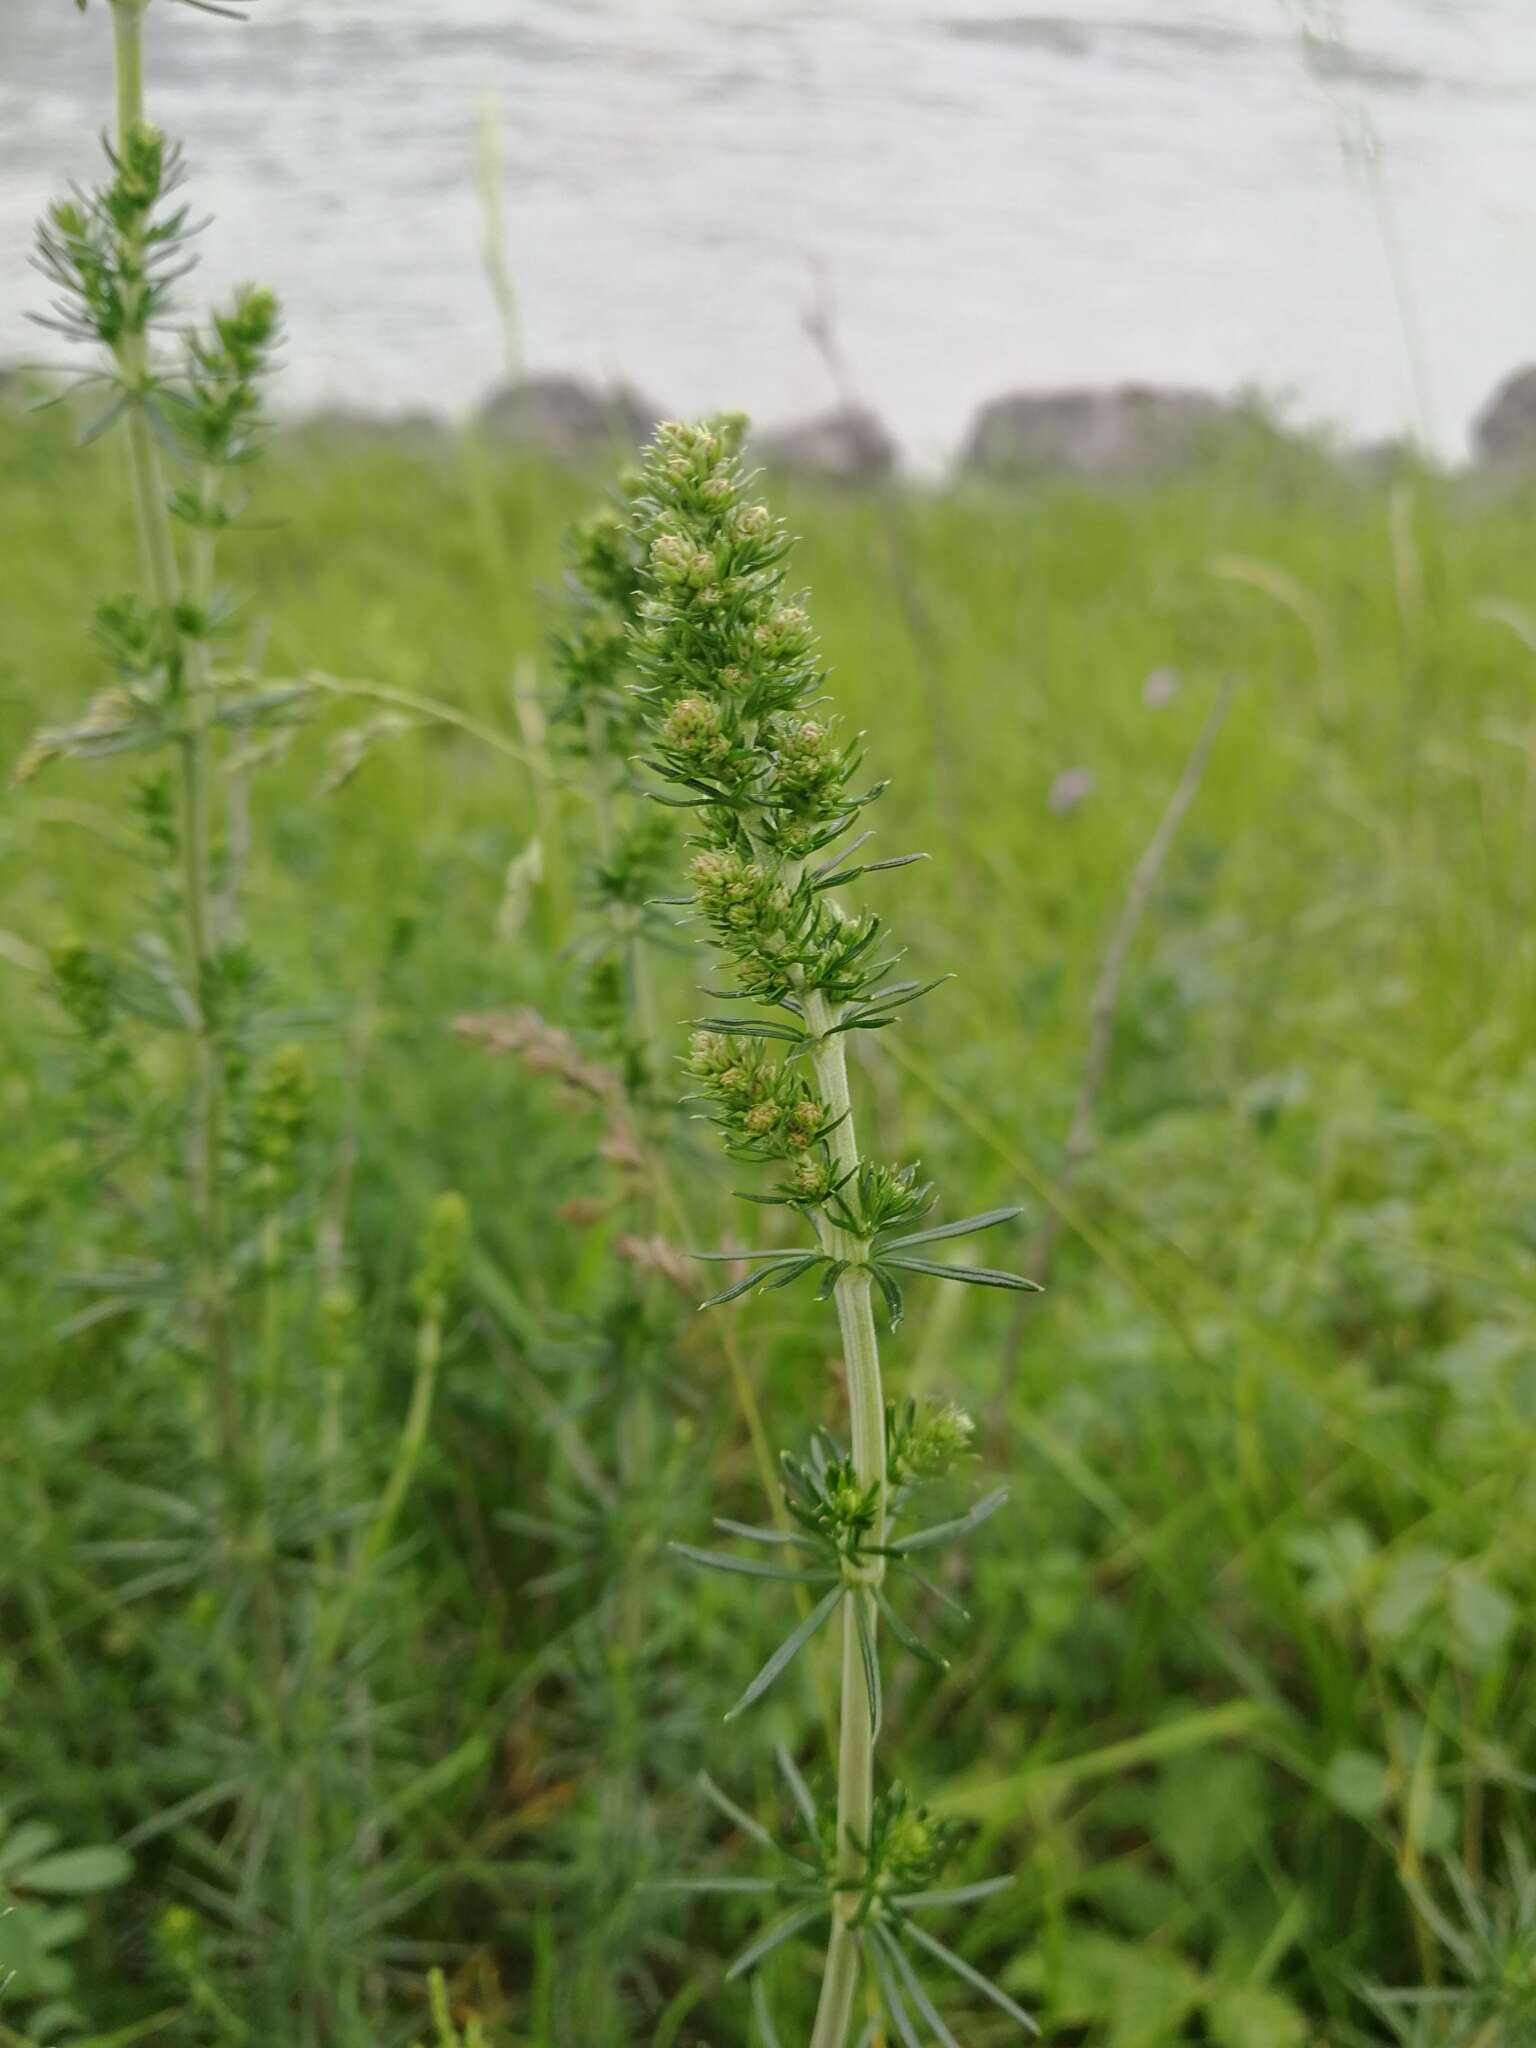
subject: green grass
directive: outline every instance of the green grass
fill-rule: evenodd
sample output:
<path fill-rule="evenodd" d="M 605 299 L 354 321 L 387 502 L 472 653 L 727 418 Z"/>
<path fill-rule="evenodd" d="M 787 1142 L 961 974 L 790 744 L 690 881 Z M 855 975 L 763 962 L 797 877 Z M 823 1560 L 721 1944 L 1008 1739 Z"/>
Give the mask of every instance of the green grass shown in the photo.
<path fill-rule="evenodd" d="M 916 968 L 959 961 L 961 975 L 866 1049 L 887 1155 L 919 1155 L 971 1205 L 1049 1199 L 1082 1056 L 1089 993 L 1127 882 L 1225 674 L 1241 687 L 1126 974 L 1098 1127 L 1044 1305 L 1031 1310 L 987 1463 L 1009 1468 L 1015 1501 L 974 1549 L 977 1623 L 946 1679 L 912 1679 L 896 1725 L 935 1802 L 978 1823 L 977 1868 L 1016 1867 L 1021 1881 L 965 1930 L 966 1950 L 1042 2011 L 1049 2040 L 1108 2048 L 1287 2048 L 1389 2036 L 1359 1997 L 1362 1982 L 1457 1985 L 1463 1971 L 1431 1902 L 1462 1918 L 1447 1865 L 1494 1911 L 1508 1872 L 1499 1834 L 1529 1808 L 1536 1445 L 1536 1206 L 1532 1203 L 1536 662 L 1477 602 L 1525 596 L 1536 511 L 1526 498 L 1471 508 L 1422 478 L 1397 506 L 1302 460 L 1268 477 L 1239 462 L 1139 495 L 801 497 L 790 505 L 840 706 L 880 732 L 874 771 L 898 780 L 903 834 L 940 857 L 903 876 L 901 917 Z M 462 1188 L 474 1222 L 479 1291 L 454 1334 L 387 1633 L 402 1683 L 383 1833 L 403 1884 L 400 2024 L 419 2014 L 404 1965 L 440 1954 L 507 2043 L 746 2042 L 746 2007 L 713 1964 L 749 1923 L 608 1886 L 607 1752 L 581 1716 L 579 1664 L 550 1662 L 580 1600 L 522 1591 L 549 1559 L 495 1515 L 536 1500 L 555 1455 L 507 1366 L 601 1294 L 610 1236 L 561 1221 L 559 1203 L 593 1187 L 592 1129 L 521 1071 L 453 1038 L 456 1013 L 526 1001 L 572 1016 L 567 910 L 548 892 L 514 940 L 494 936 L 506 869 L 535 829 L 527 777 L 487 746 L 440 726 L 390 740 L 334 795 L 320 795 L 327 735 L 365 712 L 339 706 L 258 785 L 251 925 L 315 1055 L 330 1142 L 354 1121 L 358 1159 L 351 1242 L 369 1305 L 353 1416 L 363 1446 L 389 1444 L 409 1391 L 407 1280 L 433 1192 Z M 102 1235 L 76 1139 L 62 1027 L 35 962 L 61 937 L 132 930 L 140 883 L 118 840 L 132 763 L 54 767 L 0 809 L 0 1301 L 10 1338 L 0 1392 L 0 1801 L 88 1843 L 122 1836 L 193 1760 L 149 1771 L 181 1609 L 104 1605 L 61 1505 L 116 1457 L 136 1358 L 130 1328 L 100 1324 L 61 1338 L 61 1278 Z M 513 670 L 542 647 L 538 591 L 557 582 L 559 530 L 591 497 L 581 480 L 465 451 L 285 446 L 266 469 L 230 574 L 251 593 L 243 628 L 275 674 L 299 664 L 441 699 L 517 739 Z M 115 444 L 73 452 L 62 415 L 0 415 L 0 755 L 81 706 L 100 679 L 79 602 L 130 577 L 130 530 Z M 233 2043 L 215 1926 L 195 1970 L 168 1963 L 167 1907 L 202 1908 L 173 1836 L 143 1850 L 124 1910 L 96 1912 L 74 1948 L 75 2003 L 100 2030 L 167 2012 L 165 2040 Z M 713 1730 L 745 1667 L 740 1600 L 657 1567 L 657 1620 L 695 1721 L 663 1690 L 644 1797 L 689 1812 L 688 1768 L 731 1768 Z M 1004 1316 L 925 1297 L 893 1372 L 996 1410 Z M 725 1322 L 691 1328 L 689 1372 L 711 1389 L 672 1455 L 710 1464 L 708 1493 L 761 1510 L 721 1351 Z M 753 1310 L 739 1340 L 764 1397 L 838 1411 L 823 1325 L 792 1303 Z M 1295 578 L 1315 621 L 1209 566 L 1242 555 Z M 808 1692 L 769 1709 L 784 1736 L 815 1743 Z M 1085 766 L 1092 793 L 1061 816 L 1047 802 L 1056 776 Z M 1183 686 L 1163 710 L 1143 702 L 1143 678 L 1171 665 Z M 378 1020 L 359 1083 L 351 1023 L 366 1002 Z M 606 1994 L 571 2021 L 575 1982 Z M 563 820 L 578 878 L 581 810 Z M 681 971 L 663 1014 L 690 1013 Z M 738 1226 L 720 1176 L 717 1230 Z"/>

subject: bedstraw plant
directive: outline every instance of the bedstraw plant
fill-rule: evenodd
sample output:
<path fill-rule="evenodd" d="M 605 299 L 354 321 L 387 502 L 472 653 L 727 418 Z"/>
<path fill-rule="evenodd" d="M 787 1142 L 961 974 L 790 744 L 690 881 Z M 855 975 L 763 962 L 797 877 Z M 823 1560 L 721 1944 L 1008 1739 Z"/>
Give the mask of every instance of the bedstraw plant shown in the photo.
<path fill-rule="evenodd" d="M 908 978 L 875 910 L 842 908 L 837 890 L 922 857 L 914 852 L 873 858 L 865 815 L 884 787 L 861 781 L 863 746 L 829 711 L 808 614 L 786 591 L 789 533 L 752 491 L 742 460 L 743 421 L 725 416 L 700 425 L 663 425 L 647 453 L 634 513 L 645 573 L 633 646 L 660 803 L 687 813 L 694 827 L 687 912 L 702 925 L 728 985 L 706 992 L 728 1008 L 698 1021 L 685 1060 L 696 1095 L 733 1159 L 766 1168 L 772 1180 L 746 1198 L 784 1216 L 796 1241 L 747 1254 L 747 1271 L 704 1305 L 805 1282 L 836 1307 L 846 1381 L 849 1443 L 818 1430 L 806 1454 L 782 1459 L 787 1527 L 717 1522 L 722 1531 L 773 1556 L 676 1546 L 695 1565 L 807 1589 L 813 1601 L 730 1710 L 730 1719 L 754 1703 L 824 1626 L 841 1622 L 841 1687 L 834 1813 L 821 1815 L 788 1753 L 779 1756 L 807 1841 L 760 1890 L 788 1909 L 735 1962 L 741 1976 L 793 1936 L 827 1920 L 827 1951 L 811 2048 L 844 2048 L 865 1972 L 902 2043 L 917 2043 L 919 2024 L 952 2048 L 954 2037 L 915 1966 L 936 1958 L 1026 2028 L 1028 2015 L 924 1926 L 925 1911 L 982 1897 L 1008 1880 L 946 1890 L 936 1880 L 950 1837 L 898 1783 L 877 1784 L 876 1747 L 882 1724 L 881 1625 L 907 1653 L 941 1664 L 905 1606 L 922 1554 L 965 1536 L 1004 1504 L 1001 1489 L 952 1518 L 922 1526 L 914 1514 L 925 1490 L 966 1455 L 972 1426 L 953 1406 L 885 1398 L 876 1306 L 895 1330 L 909 1281 L 927 1278 L 1022 1291 L 1031 1283 L 1007 1272 L 934 1256 L 934 1245 L 1012 1221 L 1011 1206 L 941 1224 L 930 1221 L 936 1194 L 917 1168 L 864 1156 L 850 1086 L 849 1049 L 859 1033 L 883 1030 L 939 981 Z M 767 1837 L 713 1786 L 710 1795 L 734 1824 Z M 774 2036 L 762 1983 L 754 1991 L 761 2032 Z M 692 1888 L 739 1889 L 742 1881 L 704 1879 Z M 700 1254 L 736 1263 L 738 1252 Z"/>
<path fill-rule="evenodd" d="M 458 1033 L 494 1053 L 514 1054 L 531 1078 L 595 1133 L 577 1196 L 561 1205 L 557 1220 L 584 1246 L 578 1297 L 539 1313 L 524 1302 L 516 1275 L 485 1266 L 483 1295 L 493 1337 L 554 1460 L 543 1498 L 499 1510 L 498 1524 L 542 1557 L 520 1588 L 532 1603 L 563 1597 L 561 1625 L 519 1674 L 515 1711 L 531 1750 L 590 1761 L 564 1826 L 521 1872 L 541 1901 L 563 1967 L 549 1974 L 547 2025 L 562 2039 L 627 2039 L 640 2013 L 659 2013 L 678 1957 L 653 1880 L 700 1827 L 695 1802 L 678 1788 L 700 1732 L 697 1696 L 687 1680 L 689 1615 L 654 1566 L 664 1536 L 683 1532 L 700 1505 L 698 1373 L 709 1338 L 690 1320 L 692 1269 L 671 1160 L 679 1122 L 658 1081 L 664 1058 L 652 989 L 660 954 L 687 952 L 655 898 L 666 885 L 674 837 L 668 818 L 646 799 L 634 758 L 643 736 L 643 709 L 633 689 L 629 635 L 640 583 L 639 554 L 620 495 L 567 533 L 564 583 L 548 636 L 551 689 L 535 700 L 547 763 L 543 810 L 580 880 L 564 936 L 561 1022 L 529 1009 L 459 1017 Z M 501 924 L 524 930 L 531 921 L 523 854 L 512 860 Z"/>
<path fill-rule="evenodd" d="M 52 981 L 74 1041 L 70 1095 L 82 1217 L 66 1284 L 83 1303 L 58 1334 L 92 1355 L 101 1405 L 70 1425 L 76 1458 L 51 1464 L 11 1512 L 38 1525 L 33 1610 L 110 1617 L 123 1670 L 118 1717 L 72 1710 L 80 1697 L 62 1629 L 49 1668 L 61 1709 L 24 1732 L 71 1802 L 110 1815 L 136 1857 L 164 1867 L 181 1898 L 154 1925 L 152 1974 L 182 1995 L 187 2039 L 281 2038 L 302 2047 L 377 2040 L 409 1887 L 390 1875 L 376 1818 L 398 1765 L 388 1742 L 414 1680 L 378 1656 L 401 1602 L 381 1599 L 404 1502 L 424 1455 L 468 1231 L 463 1201 L 444 1193 L 431 1211 L 411 1293 L 410 1390 L 394 1441 L 354 1450 L 361 1316 L 344 1256 L 346 1173 L 329 1187 L 312 1018 L 280 1007 L 272 973 L 245 929 L 246 778 L 279 750 L 311 699 L 304 683 L 265 680 L 233 650 L 240 614 L 221 583 L 220 548 L 246 510 L 242 479 L 261 450 L 263 384 L 280 336 L 277 300 L 247 286 L 197 324 L 179 326 L 178 288 L 194 263 L 181 153 L 145 115 L 143 32 L 147 0 L 110 0 L 117 111 L 104 179 L 48 209 L 36 257 L 54 292 L 43 326 L 94 351 L 90 368 L 58 387 L 92 439 L 118 427 L 125 446 L 138 545 L 139 584 L 97 606 L 94 635 L 113 677 L 80 717 L 40 730 L 17 770 L 25 782 L 54 762 L 133 758 L 133 830 L 118 828 L 144 881 L 140 931 L 124 945 L 105 929 L 55 946 Z"/>

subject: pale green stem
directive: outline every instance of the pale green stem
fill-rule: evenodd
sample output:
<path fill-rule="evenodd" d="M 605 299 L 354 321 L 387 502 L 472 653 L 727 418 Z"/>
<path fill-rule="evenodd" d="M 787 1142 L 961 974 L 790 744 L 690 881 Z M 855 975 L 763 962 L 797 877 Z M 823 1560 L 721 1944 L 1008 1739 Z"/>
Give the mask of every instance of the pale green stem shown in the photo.
<path fill-rule="evenodd" d="M 642 1048 L 647 1075 L 655 1074 L 661 1053 L 656 1021 L 654 991 L 647 950 L 635 912 L 628 906 L 616 904 L 611 907 L 611 917 L 622 958 L 625 991 L 633 1021 L 635 1039 Z M 614 803 L 614 784 L 609 772 L 617 753 L 600 709 L 589 702 L 583 710 L 589 769 L 588 781 L 596 828 L 595 837 L 600 858 L 611 861 L 618 845 Z"/>
<path fill-rule="evenodd" d="M 372 1043 L 376 997 L 370 988 L 357 1007 L 349 1045 L 348 1094 L 332 1189 L 316 1235 L 322 1304 L 328 1323 L 323 1363 L 322 1394 L 317 1442 L 324 1529 L 320 1551 L 325 1580 L 330 1584 L 334 1560 L 331 1530 L 343 1436 L 343 1409 L 348 1348 L 344 1314 L 336 1312 L 343 1286 L 344 1250 L 353 1178 L 356 1166 L 363 1087 Z"/>
<path fill-rule="evenodd" d="M 646 944 L 636 924 L 632 922 L 625 937 L 626 986 L 634 1018 L 637 1039 L 645 1049 L 648 1079 L 655 1080 L 658 1039 L 654 986 Z"/>
<path fill-rule="evenodd" d="M 189 971 L 197 1014 L 197 1109 L 192 1181 L 199 1236 L 200 1298 L 206 1346 L 214 1370 L 219 1439 L 226 1465 L 234 1466 L 240 1458 L 240 1419 L 228 1339 L 223 1266 L 223 1222 L 219 1164 L 222 1112 L 222 1079 L 206 1013 L 206 971 L 210 956 L 206 783 L 201 691 L 194 689 L 183 707 L 186 721 L 180 744 L 183 888 Z M 180 671 L 176 610 L 181 598 L 181 581 L 159 454 L 147 411 L 151 382 L 147 335 L 142 322 L 130 314 L 116 352 L 123 388 L 131 400 L 126 419 L 133 487 L 142 547 L 152 599 L 163 623 L 171 689 L 184 688 L 192 678 Z M 111 0 L 116 74 L 117 145 L 121 154 L 145 120 L 142 30 L 146 0 Z M 200 586 L 212 587 L 211 536 L 199 534 L 211 544 L 194 558 L 195 600 L 206 601 Z M 125 268 L 140 271 L 144 260 L 142 236 L 126 237 Z"/>
<path fill-rule="evenodd" d="M 267 1186 L 258 1237 L 258 1261 L 260 1277 L 260 1342 L 254 1428 L 253 1460 L 258 1486 L 262 1488 L 262 1518 L 266 1520 L 264 1485 L 276 1405 L 282 1353 L 283 1306 L 280 1279 L 283 1251 L 283 1226 L 276 1185 Z"/>
<path fill-rule="evenodd" d="M 391 1473 L 359 1558 L 359 1574 L 364 1576 L 385 1550 L 400 1508 L 409 1490 L 426 1440 L 441 1353 L 442 1333 L 441 1316 L 433 1312 L 424 1318 L 418 1333 L 417 1368 L 411 1398 Z"/>
<path fill-rule="evenodd" d="M 131 401 L 126 420 L 135 503 L 145 563 L 155 601 L 168 620 L 179 595 L 180 581 L 157 449 L 145 409 L 148 386 L 148 339 L 131 310 L 116 351 L 123 388 Z M 116 82 L 116 143 L 120 155 L 127 151 L 131 137 L 145 123 L 142 25 L 146 0 L 111 0 Z M 142 236 L 125 236 L 127 267 L 140 271 L 144 260 Z"/>
<path fill-rule="evenodd" d="M 647 1066 L 655 1060 L 658 1049 L 648 971 L 641 938 L 628 906 L 613 904 L 609 912 L 622 958 L 625 989 L 634 1022 L 635 1034 L 643 1048 Z M 614 752 L 600 710 L 589 703 L 583 710 L 589 771 L 588 785 L 595 826 L 595 838 L 598 854 L 605 863 L 611 861 L 618 846 L 613 784 L 609 773 Z"/>
<path fill-rule="evenodd" d="M 841 1887 L 835 1897 L 827 1957 L 811 2048 L 845 2048 L 859 1976 L 858 1939 L 849 1922 L 858 1908 L 873 1815 L 874 1740 L 855 1601 L 862 1599 L 872 1641 L 877 1615 L 871 1592 L 860 1589 L 844 1602 L 841 1712 L 839 1733 L 836 1874 Z M 839 1278 L 835 1290 L 846 1377 L 854 1468 L 861 1485 L 877 1487 L 877 1517 L 870 1540 L 883 1544 L 885 1508 L 885 1444 L 884 1403 L 866 1247 L 823 1219 L 821 1240 L 833 1256 L 854 1262 Z M 821 993 L 812 990 L 803 998 L 804 1019 L 813 1039 L 813 1061 L 822 1102 L 838 1122 L 830 1141 L 840 1171 L 857 1168 L 859 1157 L 848 1084 L 845 1034 L 827 1035 L 837 1020 Z"/>
<path fill-rule="evenodd" d="M 214 948 L 209 819 L 208 694 L 213 652 L 205 636 L 186 648 L 184 727 L 181 743 L 183 868 L 188 944 L 194 977 L 198 1019 L 198 1120 L 195 1182 L 204 1253 L 204 1295 L 211 1354 L 220 1377 L 229 1384 L 226 1399 L 232 1410 L 235 1400 L 228 1334 L 224 1246 L 225 1229 L 221 1164 L 224 1094 L 222 1063 L 207 1012 L 207 976 Z M 210 523 L 196 528 L 190 545 L 189 598 L 198 618 L 205 618 L 213 597 L 215 573 L 215 534 L 211 522 L 219 503 L 221 481 L 214 467 L 203 468 L 200 487 L 202 507 Z"/>
<path fill-rule="evenodd" d="M 596 851 L 601 862 L 610 864 L 617 844 L 608 737 L 600 708 L 589 702 L 584 707 L 588 793 L 592 808 Z M 642 1382 L 623 1400 L 616 1419 L 619 1476 L 627 1493 L 650 1468 L 655 1456 L 654 1419 L 647 1389 Z M 622 1648 L 626 1659 L 610 1661 L 621 1696 L 620 1730 L 633 1727 L 634 1719 L 628 1688 L 630 1660 L 639 1655 L 644 1628 L 643 1577 L 646 1560 L 636 1550 L 627 1551 L 621 1589 Z M 633 942 L 624 927 L 624 906 L 610 905 L 610 919 L 624 964 L 625 986 L 633 1008 L 635 963 Z M 646 1044 L 647 1059 L 654 1047 Z"/>
<path fill-rule="evenodd" d="M 388 1544 L 394 1525 L 414 1478 L 427 1439 L 442 1348 L 442 1323 L 440 1311 L 432 1310 L 425 1314 L 418 1330 L 416 1368 L 410 1401 L 386 1484 L 371 1521 L 354 1554 L 349 1576 L 316 1632 L 314 1667 L 317 1676 L 327 1668 L 339 1647 L 353 1607 Z"/>

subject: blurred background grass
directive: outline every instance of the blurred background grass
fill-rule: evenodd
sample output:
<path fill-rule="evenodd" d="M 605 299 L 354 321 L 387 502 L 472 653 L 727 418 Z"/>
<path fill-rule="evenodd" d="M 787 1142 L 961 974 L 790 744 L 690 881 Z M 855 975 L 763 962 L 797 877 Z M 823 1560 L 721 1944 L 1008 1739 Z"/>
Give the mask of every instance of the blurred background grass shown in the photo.
<path fill-rule="evenodd" d="M 916 1156 L 970 1208 L 1016 1197 L 1046 1214 L 1082 1065 L 1090 991 L 1131 875 L 1225 676 L 1238 690 L 1124 976 L 1095 1148 L 1074 1189 L 1049 1294 L 1014 1333 L 993 1298 L 915 1298 L 892 1380 L 952 1392 L 987 1419 L 985 1458 L 1015 1489 L 974 1555 L 976 1621 L 945 1678 L 906 1671 L 890 1749 L 937 1805 L 976 1823 L 977 1865 L 1021 1874 L 966 1930 L 968 1949 L 1039 2009 L 1048 2040 L 1107 2048 L 1277 2048 L 1393 2037 L 1363 1985 L 1452 1986 L 1490 1966 L 1467 1930 L 1502 1911 L 1530 1801 L 1536 1437 L 1536 1211 L 1531 1188 L 1536 659 L 1477 605 L 1524 590 L 1536 504 L 1519 491 L 1473 503 L 1428 473 L 1369 487 L 1310 454 L 1240 447 L 1185 480 L 1099 498 L 1067 490 L 787 496 L 836 694 L 899 793 L 880 850 L 937 856 L 886 885 L 916 968 L 959 977 L 861 1051 L 887 1156 Z M 409 1391 L 407 1277 L 432 1192 L 465 1191 L 477 1249 L 380 1638 L 392 1705 L 381 1808 L 398 2025 L 411 2028 L 410 1968 L 446 1957 L 457 1996 L 515 2043 L 744 2042 L 746 2010 L 712 1961 L 749 1922 L 636 1889 L 687 1856 L 704 1826 L 686 1776 L 701 1760 L 745 1798 L 743 1751 L 717 1723 L 744 1670 L 742 1600 L 649 1560 L 652 1658 L 625 1738 L 611 1710 L 629 1651 L 572 1587 L 532 1593 L 549 1552 L 499 1515 L 536 1504 L 552 1466 L 550 1345 L 601 1297 L 614 1232 L 559 1213 L 595 1185 L 594 1130 L 524 1072 L 453 1037 L 455 1014 L 523 1002 L 568 1019 L 582 814 L 565 801 L 567 855 L 513 937 L 496 936 L 506 871 L 536 827 L 527 777 L 469 735 L 430 725 L 377 748 L 352 782 L 323 796 L 324 731 L 305 732 L 260 787 L 249 918 L 321 1074 L 324 1142 L 357 1150 L 349 1245 L 368 1305 L 348 1411 L 355 1453 L 382 1459 Z M 184 1596 L 120 1601 L 79 1540 L 79 1502 L 179 1387 L 118 1319 L 70 1327 L 58 1283 L 102 1238 L 41 960 L 63 936 L 132 930 L 142 888 L 116 822 L 134 767 L 56 767 L 0 811 L 0 1174 L 8 1364 L 0 1384 L 0 1801 L 93 1843 L 142 1827 L 196 1760 L 167 1758 Z M 241 549 L 249 635 L 273 674 L 308 666 L 438 698 L 515 736 L 564 523 L 593 497 L 586 480 L 450 440 L 429 446 L 281 442 Z M 0 411 L 0 753 L 80 706 L 99 679 L 78 596 L 128 581 L 130 525 L 113 445 L 74 452 L 65 415 Z M 130 1884 L 56 1945 L 90 2024 L 202 2043 L 252 2038 L 221 1989 L 225 1938 L 173 1827 L 146 1832 Z M 733 1343 L 770 1416 L 839 1413 L 826 1322 L 780 1297 L 688 1329 L 694 1405 L 656 1452 L 700 1530 L 715 1499 L 762 1509 L 725 1355 Z M 765 1707 L 768 1732 L 815 1744 L 810 1677 Z M 743 1226 L 705 1146 L 696 1173 L 718 1192 L 710 1242 Z M 663 1010 L 681 1021 L 695 1002 L 681 961 Z M 768 1601 L 752 1626 L 765 1653 L 782 1619 Z"/>

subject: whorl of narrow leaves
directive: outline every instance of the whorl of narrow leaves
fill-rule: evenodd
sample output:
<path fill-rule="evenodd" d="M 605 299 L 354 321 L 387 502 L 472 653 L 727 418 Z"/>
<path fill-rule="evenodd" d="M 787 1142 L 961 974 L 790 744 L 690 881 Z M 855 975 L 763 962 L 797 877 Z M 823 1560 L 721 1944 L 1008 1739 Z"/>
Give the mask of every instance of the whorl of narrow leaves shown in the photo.
<path fill-rule="evenodd" d="M 199 328 L 182 334 L 180 363 L 160 362 L 150 353 L 156 330 L 172 310 L 175 286 L 192 266 L 187 209 L 167 204 L 184 177 L 180 152 L 149 123 L 139 123 L 118 150 L 107 146 L 111 178 L 52 207 L 39 227 L 36 264 L 57 288 L 51 312 L 39 321 L 73 342 L 98 345 L 110 364 L 81 378 L 82 386 L 106 385 L 111 396 L 81 437 L 88 441 L 141 412 L 195 482 L 156 492 L 149 516 L 163 524 L 165 514 L 206 541 L 235 523 L 244 507 L 224 489 L 224 473 L 249 463 L 259 452 L 263 420 L 262 387 L 281 336 L 279 302 L 266 288 L 244 285 Z M 191 576 L 158 607 L 131 593 L 100 605 L 95 633 L 115 672 L 114 680 L 75 721 L 40 731 L 13 771 L 20 783 L 56 757 L 88 758 L 164 747 L 178 738 L 191 647 L 211 644 L 227 623 L 227 605 Z M 307 707 L 304 691 L 288 687 L 219 692 L 210 716 L 221 725 L 240 728 L 289 722 Z"/>
<path fill-rule="evenodd" d="M 262 424 L 260 385 L 280 336 L 280 315 L 276 296 L 265 288 L 247 285 L 238 289 L 227 308 L 212 313 L 206 333 L 187 335 L 187 402 L 184 409 L 186 438 L 197 461 L 228 467 L 253 458 Z"/>
<path fill-rule="evenodd" d="M 33 316 L 36 322 L 73 342 L 99 345 L 111 354 L 117 397 L 84 434 L 94 439 L 134 404 L 153 404 L 162 426 L 189 460 L 219 469 L 247 461 L 254 454 L 261 421 L 260 388 L 281 335 L 278 301 L 268 289 L 247 284 L 237 289 L 226 306 L 211 313 L 204 329 L 184 333 L 182 363 L 174 372 L 153 361 L 146 346 L 173 309 L 176 287 L 194 266 L 191 244 L 196 230 L 186 206 L 171 203 L 186 178 L 182 151 L 149 122 L 141 121 L 116 146 L 105 144 L 111 175 L 104 183 L 51 205 L 38 228 L 35 265 L 56 289 L 49 313 Z M 193 493 L 175 492 L 170 507 L 186 525 L 227 523 L 227 511 L 214 519 Z"/>
<path fill-rule="evenodd" d="M 188 227 L 186 207 L 160 210 L 183 181 L 182 153 L 151 124 L 141 123 L 118 150 L 106 145 L 113 176 L 106 184 L 52 205 L 38 228 L 36 264 L 57 290 L 51 314 L 37 319 L 72 340 L 99 341 L 115 351 L 126 336 L 144 333 L 167 307 L 174 284 L 185 269 L 181 251 Z"/>

